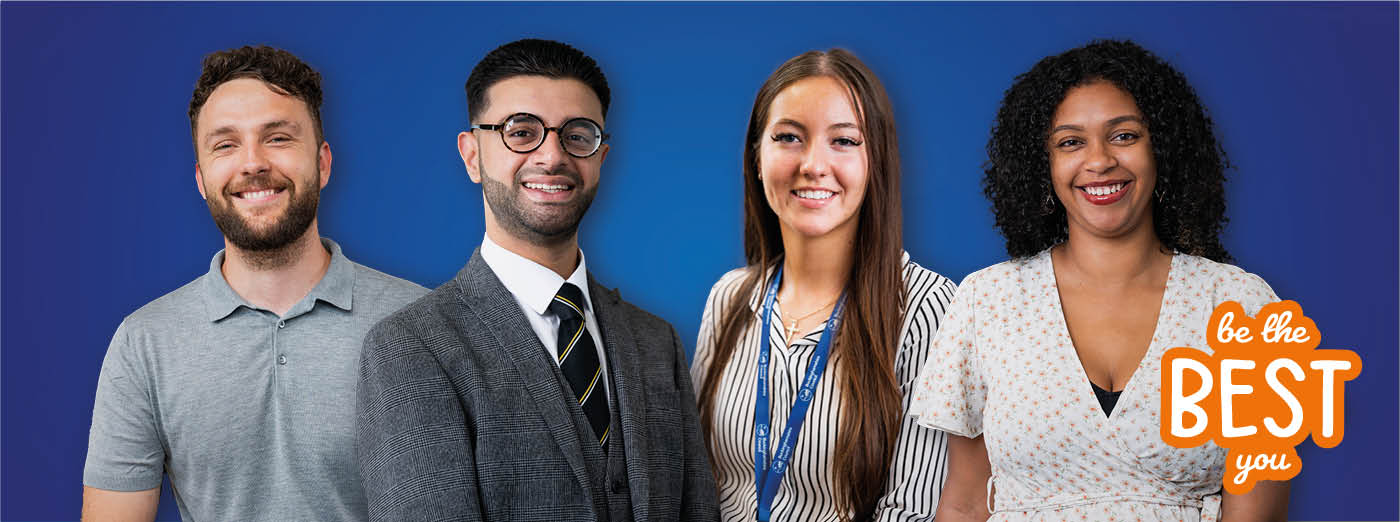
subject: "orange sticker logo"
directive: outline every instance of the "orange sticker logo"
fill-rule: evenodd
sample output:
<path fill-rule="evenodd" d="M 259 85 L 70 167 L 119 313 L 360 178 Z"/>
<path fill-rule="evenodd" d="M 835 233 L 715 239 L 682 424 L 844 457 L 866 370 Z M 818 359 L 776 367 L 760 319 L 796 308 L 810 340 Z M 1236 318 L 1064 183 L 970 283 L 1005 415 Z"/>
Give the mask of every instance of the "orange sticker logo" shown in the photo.
<path fill-rule="evenodd" d="M 1333 448 L 1344 438 L 1344 383 L 1359 376 L 1362 361 L 1352 350 L 1316 349 L 1322 338 L 1313 320 L 1305 316 L 1299 304 L 1290 300 L 1265 305 L 1255 317 L 1249 317 L 1238 302 L 1228 301 L 1214 309 L 1206 334 L 1212 353 L 1189 347 L 1178 347 L 1165 351 L 1161 368 L 1161 437 L 1167 444 L 1180 448 L 1196 447 L 1210 441 L 1228 450 L 1224 489 L 1239 495 L 1251 490 L 1258 480 L 1289 480 L 1298 474 L 1302 466 L 1294 447 L 1310 435 L 1319 447 Z"/>

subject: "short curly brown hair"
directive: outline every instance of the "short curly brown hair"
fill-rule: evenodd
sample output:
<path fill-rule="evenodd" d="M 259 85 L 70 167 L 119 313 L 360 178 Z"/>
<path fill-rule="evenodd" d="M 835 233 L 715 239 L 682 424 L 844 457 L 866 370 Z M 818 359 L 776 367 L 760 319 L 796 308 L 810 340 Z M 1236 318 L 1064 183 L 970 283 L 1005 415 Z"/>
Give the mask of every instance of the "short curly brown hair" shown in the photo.
<path fill-rule="evenodd" d="M 1226 263 L 1232 259 L 1218 238 L 1226 222 L 1224 184 L 1230 164 L 1214 132 L 1211 118 L 1184 76 L 1165 61 L 1131 41 L 1100 40 L 1044 59 L 1016 79 L 1002 100 L 987 148 L 988 161 L 984 167 L 983 191 L 993 205 L 996 224 L 1005 238 L 1008 254 L 1015 258 L 1028 257 L 1067 239 L 1067 216 L 1062 204 L 1052 198 L 1047 137 L 1053 115 L 1070 88 L 1104 80 L 1129 93 L 1148 122 L 1156 167 L 1158 192 L 1152 210 L 1155 232 L 1165 248 Z"/>
<path fill-rule="evenodd" d="M 277 92 L 300 99 L 306 104 L 312 120 L 317 144 L 324 140 L 320 111 L 322 103 L 321 75 L 307 64 L 288 51 L 264 45 L 259 45 L 219 51 L 208 54 L 203 60 L 202 71 L 192 95 L 188 111 L 192 137 L 197 140 L 196 123 L 199 112 L 214 90 L 222 84 L 235 79 L 251 78 L 261 80 Z"/>

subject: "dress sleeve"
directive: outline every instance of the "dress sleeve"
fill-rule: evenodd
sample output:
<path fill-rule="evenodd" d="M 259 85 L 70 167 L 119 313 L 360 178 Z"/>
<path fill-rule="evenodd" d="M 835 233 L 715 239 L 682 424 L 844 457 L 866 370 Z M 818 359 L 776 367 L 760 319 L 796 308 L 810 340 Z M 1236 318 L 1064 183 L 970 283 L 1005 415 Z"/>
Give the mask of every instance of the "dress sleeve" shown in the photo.
<path fill-rule="evenodd" d="M 711 366 L 717 340 L 715 337 L 724 318 L 724 313 L 728 304 L 742 279 L 742 269 L 729 272 L 713 285 L 708 297 L 703 311 L 693 359 L 690 366 L 691 380 L 696 393 L 699 394 L 708 370 Z"/>
<path fill-rule="evenodd" d="M 1247 314 L 1251 316 L 1257 315 L 1260 310 L 1264 305 L 1278 301 L 1279 299 L 1270 286 L 1260 277 L 1252 273 L 1239 271 L 1227 280 L 1225 287 L 1226 291 L 1226 300 L 1234 300 L 1239 302 Z"/>
<path fill-rule="evenodd" d="M 929 356 L 915 383 L 915 398 L 910 414 L 919 417 L 919 424 L 971 439 L 982 433 L 983 415 L 987 391 L 982 365 L 976 318 L 976 305 L 980 297 L 974 275 L 965 279 L 957 297 L 950 307 L 932 345 Z"/>
<path fill-rule="evenodd" d="M 160 487 L 164 470 L 165 450 L 158 430 L 146 369 L 135 346 L 129 340 L 129 326 L 124 322 L 118 328 L 110 344 L 102 365 L 96 394 L 83 479 L 84 486 L 115 491 L 142 491 Z"/>
<path fill-rule="evenodd" d="M 946 433 L 919 425 L 918 419 L 909 413 L 913 403 L 919 369 L 927 358 L 936 332 L 945 319 L 944 314 L 956 291 L 956 285 L 950 280 L 934 275 L 938 280 L 910 309 L 911 315 L 895 363 L 895 372 L 900 388 L 904 413 L 890 466 L 887 488 L 877 505 L 873 520 L 880 522 L 932 521 L 945 479 L 947 450 Z"/>

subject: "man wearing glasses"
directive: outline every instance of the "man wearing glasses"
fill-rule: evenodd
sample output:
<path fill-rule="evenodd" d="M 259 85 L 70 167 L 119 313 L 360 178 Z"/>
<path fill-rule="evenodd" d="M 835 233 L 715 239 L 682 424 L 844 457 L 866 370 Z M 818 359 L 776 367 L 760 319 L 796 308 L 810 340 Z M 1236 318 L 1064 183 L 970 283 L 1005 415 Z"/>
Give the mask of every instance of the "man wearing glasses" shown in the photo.
<path fill-rule="evenodd" d="M 458 147 L 470 178 L 483 186 L 486 232 L 481 246 L 455 278 L 377 325 L 366 338 L 358 397 L 360 466 L 372 520 L 539 520 L 660 521 L 717 519 L 716 494 L 701 435 L 682 345 L 670 324 L 631 305 L 590 277 L 577 242 L 577 227 L 595 195 L 608 148 L 603 126 L 610 99 L 606 79 L 593 60 L 565 43 L 523 39 L 494 49 L 474 68 L 466 84 L 470 128 L 458 135 Z"/>

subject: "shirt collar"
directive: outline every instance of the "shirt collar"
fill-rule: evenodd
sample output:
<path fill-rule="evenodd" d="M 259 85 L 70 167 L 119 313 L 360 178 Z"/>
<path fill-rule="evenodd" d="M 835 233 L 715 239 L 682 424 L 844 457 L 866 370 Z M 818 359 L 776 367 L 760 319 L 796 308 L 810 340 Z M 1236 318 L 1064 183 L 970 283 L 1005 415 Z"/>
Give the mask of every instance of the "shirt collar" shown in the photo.
<path fill-rule="evenodd" d="M 750 296 L 749 305 L 759 323 L 763 320 L 761 307 L 764 295 L 776 271 L 776 267 L 781 265 L 783 260 L 780 256 L 777 264 L 764 270 L 764 275 L 753 295 Z M 791 339 L 787 342 L 793 344 L 816 344 L 827 326 L 825 320 L 812 331 L 797 339 Z M 901 268 L 909 264 L 910 258 L 908 251 L 903 251 L 901 257 Z"/>
<path fill-rule="evenodd" d="M 776 271 L 776 268 L 782 264 L 784 258 L 780 257 L 775 265 L 764 270 L 764 275 L 753 295 L 750 296 L 749 302 L 749 306 L 757 316 L 761 314 L 761 309 L 762 299 Z M 904 267 L 908 265 L 910 261 L 910 254 L 906 251 L 902 251 L 900 266 Z"/>
<path fill-rule="evenodd" d="M 343 254 L 340 246 L 329 239 L 322 237 L 321 242 L 331 255 L 331 260 L 326 274 L 308 294 L 309 299 L 324 301 L 345 311 L 351 311 L 353 302 L 354 276 L 355 269 L 352 262 Z"/>
<path fill-rule="evenodd" d="M 572 283 L 580 289 L 584 298 L 583 308 L 588 309 L 591 302 L 589 290 L 585 256 L 580 249 L 578 266 L 567 279 L 561 277 L 554 271 L 505 248 L 492 241 L 488 236 L 484 236 L 480 250 L 480 255 L 502 283 L 516 298 L 540 315 L 544 315 L 559 290 L 565 282 Z"/>
<path fill-rule="evenodd" d="M 778 261 L 774 266 L 763 269 L 763 275 L 753 293 L 749 299 L 749 307 L 761 321 L 762 303 L 769 285 L 776 273 L 777 266 L 781 266 L 782 258 L 780 257 Z"/>
<path fill-rule="evenodd" d="M 328 250 L 331 256 L 330 264 L 325 275 L 300 303 L 287 312 L 286 317 L 291 317 L 309 310 L 317 300 L 323 301 L 347 311 L 351 310 L 353 298 L 354 274 L 353 264 L 343 254 L 338 244 L 325 237 L 320 238 L 322 246 Z M 209 270 L 204 277 L 205 297 L 208 320 L 212 322 L 225 318 L 243 305 L 251 309 L 258 309 L 236 293 L 227 282 L 222 272 L 222 266 L 225 259 L 226 250 L 219 250 L 211 260 Z"/>

